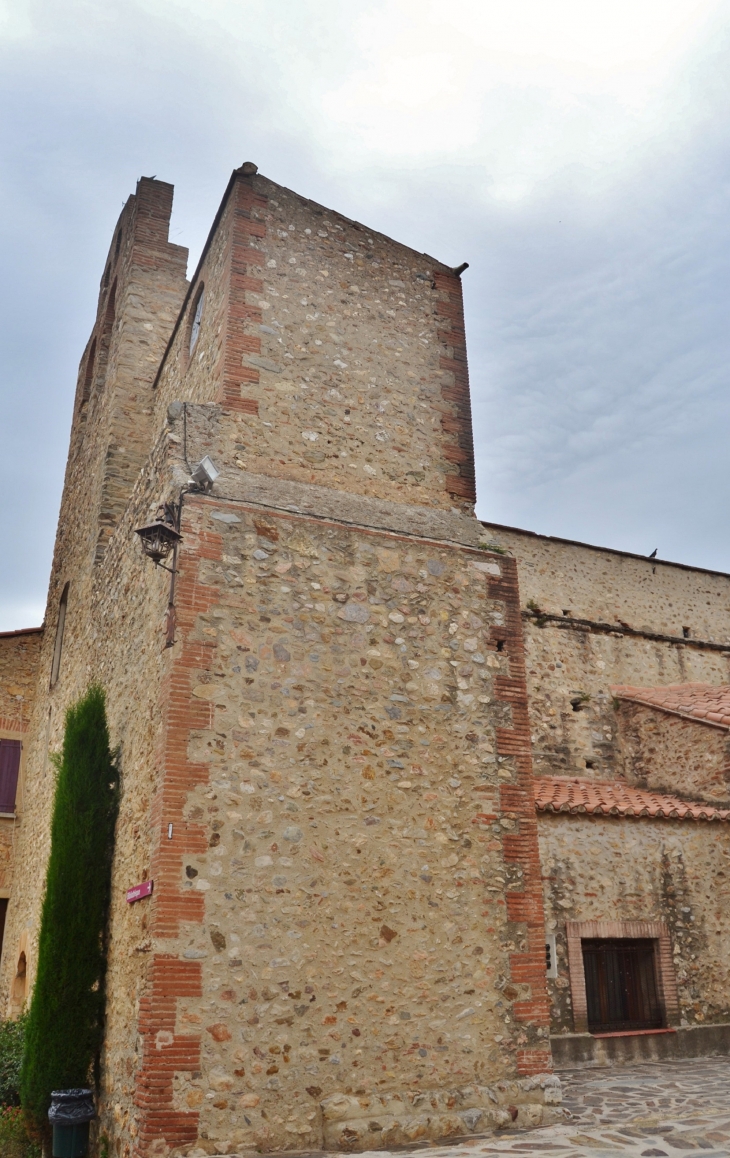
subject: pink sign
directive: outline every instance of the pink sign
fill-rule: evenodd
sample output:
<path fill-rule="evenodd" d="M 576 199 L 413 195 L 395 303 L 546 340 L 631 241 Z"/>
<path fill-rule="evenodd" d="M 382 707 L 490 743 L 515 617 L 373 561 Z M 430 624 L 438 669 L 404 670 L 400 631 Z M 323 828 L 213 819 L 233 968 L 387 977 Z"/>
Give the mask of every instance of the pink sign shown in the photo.
<path fill-rule="evenodd" d="M 154 881 L 150 880 L 137 885 L 126 892 L 126 901 L 131 904 L 152 894 L 154 885 Z"/>

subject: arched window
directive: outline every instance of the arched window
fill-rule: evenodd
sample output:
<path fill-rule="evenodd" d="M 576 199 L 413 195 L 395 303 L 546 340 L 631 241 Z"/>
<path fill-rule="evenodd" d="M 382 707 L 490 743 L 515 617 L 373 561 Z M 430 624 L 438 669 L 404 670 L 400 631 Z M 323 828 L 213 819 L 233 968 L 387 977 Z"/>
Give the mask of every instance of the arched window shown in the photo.
<path fill-rule="evenodd" d="M 189 354 L 192 355 L 199 336 L 203 312 L 204 300 L 204 285 L 201 284 L 196 295 L 192 312 L 192 321 L 190 330 L 189 347 Z"/>
<path fill-rule="evenodd" d="M 50 683 L 51 687 L 55 685 L 58 679 L 60 671 L 67 606 L 70 583 L 68 581 L 64 586 L 59 605 L 59 609 Z"/>

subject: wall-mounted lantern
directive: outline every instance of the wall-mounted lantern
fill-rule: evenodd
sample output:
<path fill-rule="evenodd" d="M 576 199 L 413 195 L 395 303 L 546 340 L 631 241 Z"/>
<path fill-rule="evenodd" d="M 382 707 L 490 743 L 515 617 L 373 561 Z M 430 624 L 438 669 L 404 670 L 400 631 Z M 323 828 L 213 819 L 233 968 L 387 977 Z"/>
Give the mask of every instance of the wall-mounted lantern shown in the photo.
<path fill-rule="evenodd" d="M 136 529 L 135 533 L 140 537 L 145 554 L 154 561 L 156 566 L 164 566 L 162 560 L 167 558 L 181 540 L 181 535 L 172 524 L 159 519 L 146 526 Z"/>
<path fill-rule="evenodd" d="M 175 584 L 177 572 L 177 551 L 182 538 L 179 529 L 181 520 L 182 494 L 179 503 L 163 503 L 158 509 L 155 520 L 151 524 L 135 529 L 135 533 L 139 536 L 145 555 L 153 560 L 155 564 L 171 574 L 166 633 L 166 647 L 174 646 L 175 639 Z M 172 552 L 172 566 L 168 567 L 163 562 Z"/>

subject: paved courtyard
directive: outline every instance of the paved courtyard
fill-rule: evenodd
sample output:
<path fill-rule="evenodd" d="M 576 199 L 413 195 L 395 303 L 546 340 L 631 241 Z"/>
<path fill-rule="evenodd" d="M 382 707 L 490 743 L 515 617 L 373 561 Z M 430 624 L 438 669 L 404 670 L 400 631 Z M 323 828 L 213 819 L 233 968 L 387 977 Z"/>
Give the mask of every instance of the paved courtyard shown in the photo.
<path fill-rule="evenodd" d="M 417 1150 L 419 1158 L 466 1158 L 496 1155 L 549 1155 L 553 1158 L 602 1158 L 609 1155 L 623 1155 L 632 1158 L 679 1158 L 696 1150 L 709 1158 L 730 1155 L 730 1058 L 713 1058 L 560 1073 L 564 1088 L 564 1106 L 571 1114 L 564 1124 L 536 1130 L 471 1139 L 453 1146 L 431 1147 Z"/>

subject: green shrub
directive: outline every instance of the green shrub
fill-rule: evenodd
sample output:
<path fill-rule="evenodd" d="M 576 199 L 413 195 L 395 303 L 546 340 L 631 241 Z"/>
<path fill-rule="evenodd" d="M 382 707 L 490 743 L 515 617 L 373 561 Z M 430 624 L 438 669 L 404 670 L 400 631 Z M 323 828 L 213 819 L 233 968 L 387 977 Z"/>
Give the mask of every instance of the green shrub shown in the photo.
<path fill-rule="evenodd" d="M 27 1133 L 24 1115 L 21 1108 L 17 1106 L 1 1106 L 0 1111 L 0 1155 L 4 1158 L 40 1158 L 41 1151 L 39 1145 L 30 1139 Z"/>
<path fill-rule="evenodd" d="M 102 1039 L 105 995 L 106 933 L 110 898 L 114 833 L 118 804 L 118 775 L 110 748 L 103 690 L 95 684 L 66 714 L 63 748 L 56 762 L 58 770 L 51 830 L 51 842 L 39 938 L 37 974 L 27 1024 L 20 1088 L 22 1106 L 35 1129 L 45 1134 L 51 1090 L 94 1085 Z"/>
<path fill-rule="evenodd" d="M 23 1054 L 27 1017 L 25 1013 L 15 1021 L 9 1020 L 0 1022 L 0 1106 L 16 1106 L 20 1104 L 19 1086 L 20 1082 L 20 1072 Z"/>

